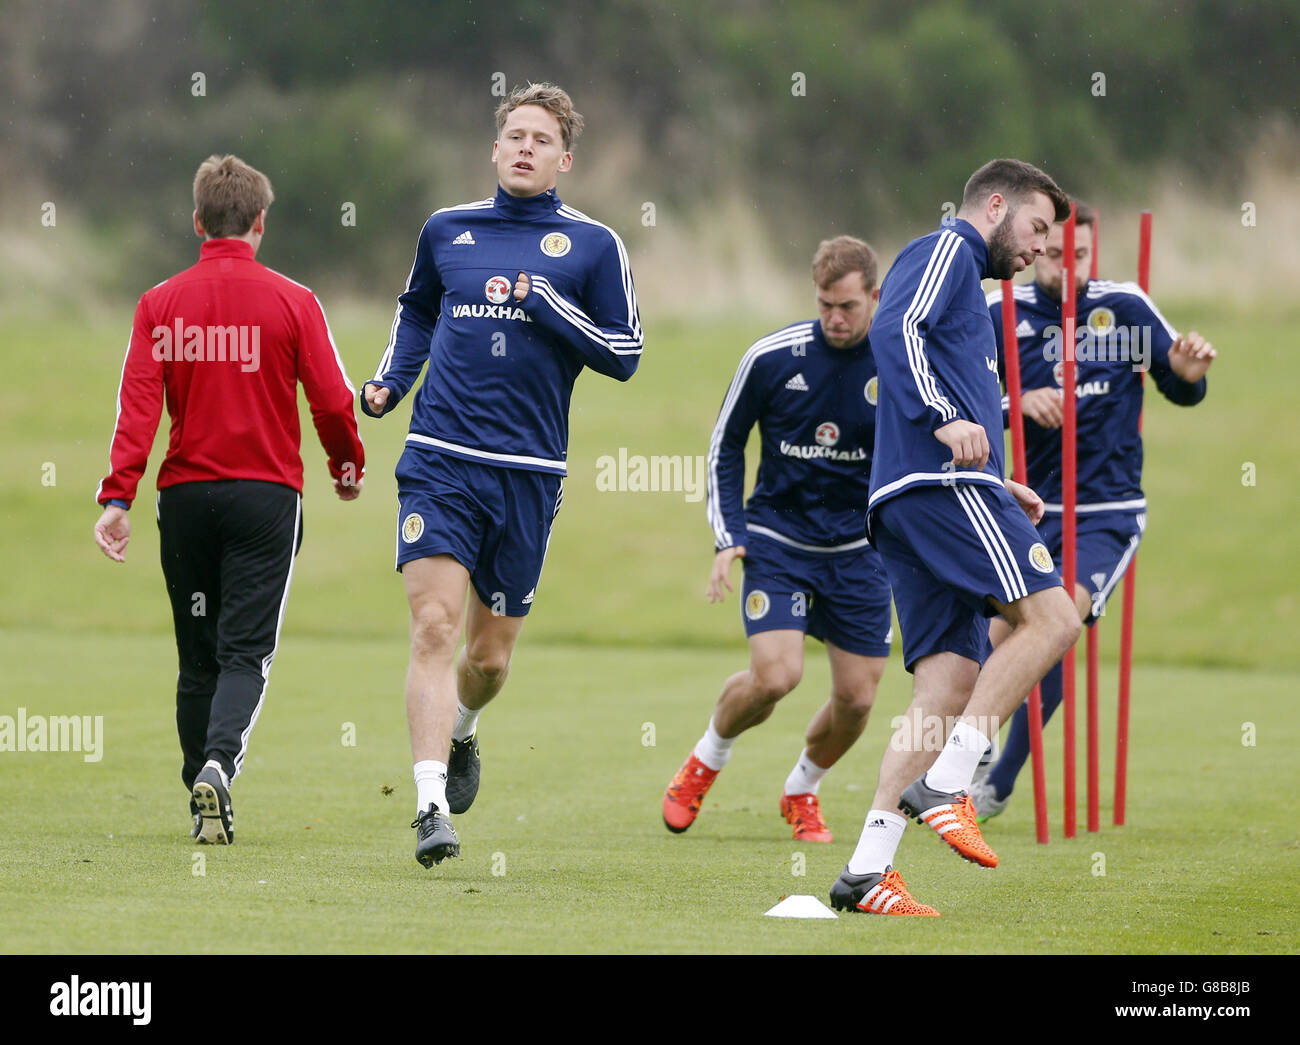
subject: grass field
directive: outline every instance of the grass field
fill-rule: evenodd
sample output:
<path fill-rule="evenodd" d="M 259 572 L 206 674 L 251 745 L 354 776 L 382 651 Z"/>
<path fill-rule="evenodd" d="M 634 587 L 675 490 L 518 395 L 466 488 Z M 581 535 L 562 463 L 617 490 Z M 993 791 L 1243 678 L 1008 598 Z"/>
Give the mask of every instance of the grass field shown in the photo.
<path fill-rule="evenodd" d="M 1250 796 L 1274 794 L 1293 773 L 1300 730 L 1291 711 L 1292 679 L 1271 672 L 1250 677 L 1256 747 L 1242 747 L 1242 711 L 1222 698 L 1234 675 L 1210 669 L 1140 668 L 1137 690 L 1176 697 L 1180 715 L 1140 701 L 1135 710 L 1129 825 L 1066 841 L 1060 835 L 1059 781 L 1052 779 L 1054 842 L 1036 845 L 1027 790 L 986 832 L 1003 863 L 991 872 L 963 863 L 927 829 L 909 829 L 898 863 L 917 896 L 942 910 L 940 921 L 843 917 L 833 925 L 761 917 L 785 893 L 825 895 L 859 830 L 890 721 L 908 701 L 902 673 L 890 671 L 866 737 L 823 784 L 824 810 L 840 839 L 832 845 L 795 845 L 775 807 L 781 784 L 798 751 L 801 731 L 829 682 L 822 657 L 811 658 L 805 682 L 762 730 L 745 737 L 689 833 L 673 837 L 659 821 L 661 791 L 701 731 L 718 682 L 739 663 L 737 652 L 594 649 L 527 642 L 518 654 L 515 679 L 482 725 L 485 783 L 473 811 L 458 818 L 463 856 L 426 872 L 412 860 L 414 799 L 398 692 L 404 649 L 400 641 L 299 638 L 284 645 L 236 798 L 236 845 L 202 850 L 192 844 L 166 694 L 174 675 L 165 637 L 85 638 L 70 663 L 67 643 L 53 634 L 23 630 L 3 635 L 4 661 L 27 712 L 103 714 L 104 758 L 90 765 L 77 753 L 5 755 L 0 908 L 7 912 L 0 948 L 24 952 L 525 952 L 1286 953 L 1300 946 L 1295 894 L 1298 843 L 1290 822 L 1242 814 Z M 234 914 L 229 937 L 195 939 L 195 905 L 209 901 Z M 346 722 L 355 725 L 356 746 L 342 745 Z M 1048 753 L 1059 766 L 1056 730 Z"/>
<path fill-rule="evenodd" d="M 744 345 L 781 321 L 651 326 L 643 370 L 626 386 L 584 374 L 575 392 L 569 482 L 542 584 L 507 689 L 482 721 L 485 777 L 479 804 L 459 821 L 465 856 L 426 873 L 412 859 L 413 792 L 401 699 L 407 616 L 392 562 L 395 464 L 409 414 L 362 424 L 372 465 L 361 501 L 342 505 L 328 495 L 322 455 L 307 424 L 305 538 L 267 703 L 236 791 L 237 846 L 200 852 L 190 842 L 172 714 L 175 659 L 150 507 L 160 445 L 142 487 L 127 566 L 110 565 L 92 545 L 93 491 L 104 470 L 129 313 L 5 319 L 0 329 L 10 373 L 47 374 L 0 390 L 1 477 L 9 535 L 0 613 L 1 713 L 103 715 L 104 758 L 88 764 L 76 753 L 0 753 L 0 944 L 3 952 L 164 951 L 876 952 L 1273 953 L 1300 951 L 1300 837 L 1286 817 L 1255 814 L 1263 798 L 1285 806 L 1296 785 L 1299 576 L 1290 519 L 1299 428 L 1288 380 L 1294 305 L 1261 314 L 1190 302 L 1165 306 L 1173 321 L 1205 331 L 1220 349 L 1205 404 L 1188 411 L 1151 398 L 1147 413 L 1147 492 L 1152 504 L 1140 572 L 1129 826 L 1067 842 L 1060 838 L 1059 730 L 1049 731 L 1054 843 L 1036 846 L 1028 790 L 986 832 L 1003 865 L 989 873 L 965 864 L 915 826 L 904 841 L 898 863 L 916 895 L 944 912 L 938 923 L 862 917 L 804 924 L 760 917 L 784 893 L 824 895 L 855 841 L 891 718 L 906 706 L 908 682 L 895 655 L 867 735 L 822 787 L 837 843 L 797 848 L 775 811 L 777 793 L 828 680 L 819 646 L 810 643 L 806 679 L 766 726 L 746 737 L 689 834 L 670 837 L 658 817 L 661 791 L 703 728 L 722 679 L 745 662 L 736 606 L 710 607 L 700 598 L 712 552 L 702 506 L 679 493 L 605 493 L 595 489 L 596 458 L 609 453 L 700 455 L 726 382 Z M 339 345 L 354 381 L 371 371 L 388 326 L 383 312 L 331 310 Z M 195 938 L 194 905 L 215 895 L 238 915 L 230 938 Z M 1114 663 L 1107 662 L 1103 763 L 1109 800 Z M 1118 628 L 1107 621 L 1104 647 L 1110 656 Z"/>

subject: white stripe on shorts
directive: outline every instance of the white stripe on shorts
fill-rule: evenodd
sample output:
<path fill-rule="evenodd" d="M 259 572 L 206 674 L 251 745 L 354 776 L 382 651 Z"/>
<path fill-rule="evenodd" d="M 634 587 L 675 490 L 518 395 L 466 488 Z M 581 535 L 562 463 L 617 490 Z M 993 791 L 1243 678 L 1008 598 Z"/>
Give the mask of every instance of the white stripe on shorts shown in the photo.
<path fill-rule="evenodd" d="M 1027 595 L 1027 589 L 1022 576 L 1005 539 L 985 504 L 974 491 L 958 486 L 953 488 L 972 526 L 986 550 L 1003 589 L 1004 602 L 1011 603 Z"/>

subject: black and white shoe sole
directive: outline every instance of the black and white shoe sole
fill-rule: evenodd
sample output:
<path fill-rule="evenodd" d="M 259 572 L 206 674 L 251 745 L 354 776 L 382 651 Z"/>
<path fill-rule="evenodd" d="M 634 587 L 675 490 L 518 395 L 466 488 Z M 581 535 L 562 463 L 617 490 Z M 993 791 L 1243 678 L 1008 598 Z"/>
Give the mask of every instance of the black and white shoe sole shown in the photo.
<path fill-rule="evenodd" d="M 226 828 L 220 807 L 220 798 L 216 789 L 206 782 L 200 781 L 194 785 L 192 795 L 203 821 L 196 837 L 200 844 L 232 844 L 233 836 L 233 824 L 231 829 Z"/>

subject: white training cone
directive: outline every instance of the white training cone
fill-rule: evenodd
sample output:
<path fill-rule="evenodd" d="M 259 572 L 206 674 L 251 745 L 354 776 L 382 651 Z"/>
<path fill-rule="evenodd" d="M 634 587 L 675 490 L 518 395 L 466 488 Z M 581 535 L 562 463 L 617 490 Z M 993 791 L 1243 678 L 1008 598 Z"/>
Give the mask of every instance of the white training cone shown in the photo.
<path fill-rule="evenodd" d="M 839 917 L 817 898 L 809 895 L 792 895 L 784 898 L 776 905 L 765 912 L 765 916 L 807 919 L 834 919 Z"/>

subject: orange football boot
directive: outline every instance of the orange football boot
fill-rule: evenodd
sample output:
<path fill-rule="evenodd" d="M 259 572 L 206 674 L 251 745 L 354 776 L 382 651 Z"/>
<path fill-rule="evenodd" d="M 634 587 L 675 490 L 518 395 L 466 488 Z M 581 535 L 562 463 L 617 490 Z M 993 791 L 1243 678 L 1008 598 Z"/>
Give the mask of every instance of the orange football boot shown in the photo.
<path fill-rule="evenodd" d="M 830 894 L 832 905 L 836 910 L 858 911 L 863 913 L 908 916 L 939 916 L 939 911 L 918 902 L 911 896 L 899 872 L 887 866 L 886 871 L 859 876 L 851 874 L 846 866 L 832 887 Z"/>
<path fill-rule="evenodd" d="M 668 829 L 676 834 L 688 829 L 698 814 L 704 797 L 719 772 L 709 768 L 692 753 L 674 777 L 665 792 L 662 805 L 663 820 Z"/>
<path fill-rule="evenodd" d="M 794 795 L 783 794 L 780 800 L 780 813 L 793 828 L 793 838 L 797 841 L 829 843 L 833 841 L 833 837 L 821 814 L 817 796 L 812 793 Z"/>
<path fill-rule="evenodd" d="M 998 857 L 983 839 L 977 823 L 977 812 L 967 791 L 961 791 L 953 794 L 936 790 L 928 786 L 923 775 L 906 788 L 900 798 L 899 806 L 919 822 L 931 826 L 948 845 L 964 858 L 985 867 L 994 868 L 998 863 Z"/>

